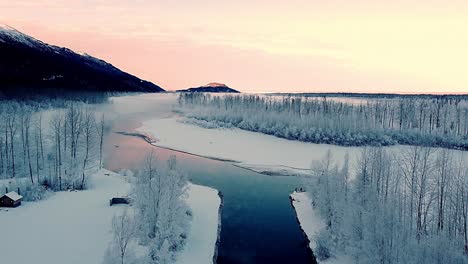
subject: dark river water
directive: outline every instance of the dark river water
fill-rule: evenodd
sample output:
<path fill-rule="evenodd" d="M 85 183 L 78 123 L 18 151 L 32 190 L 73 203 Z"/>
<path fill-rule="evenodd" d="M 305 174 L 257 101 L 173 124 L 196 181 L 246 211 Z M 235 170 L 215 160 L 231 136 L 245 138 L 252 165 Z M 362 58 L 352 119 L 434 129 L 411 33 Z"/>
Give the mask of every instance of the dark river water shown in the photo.
<path fill-rule="evenodd" d="M 304 236 L 296 219 L 295 212 L 290 203 L 289 194 L 297 187 L 301 185 L 300 179 L 293 177 L 263 175 L 237 167 L 227 162 L 217 161 L 152 146 L 142 139 L 135 137 L 110 133 L 106 140 L 105 159 L 105 167 L 116 172 L 122 169 L 135 169 L 141 164 L 146 154 L 153 150 L 160 160 L 165 160 L 171 155 L 176 155 L 179 166 L 193 183 L 212 187 L 222 192 L 224 201 L 224 205 L 222 209 L 220 241 L 217 263 L 223 264 L 238 263 L 315 263 Z M 117 118 L 114 122 L 114 131 L 121 130 L 131 131 L 138 126 L 141 118 L 128 116 Z"/>

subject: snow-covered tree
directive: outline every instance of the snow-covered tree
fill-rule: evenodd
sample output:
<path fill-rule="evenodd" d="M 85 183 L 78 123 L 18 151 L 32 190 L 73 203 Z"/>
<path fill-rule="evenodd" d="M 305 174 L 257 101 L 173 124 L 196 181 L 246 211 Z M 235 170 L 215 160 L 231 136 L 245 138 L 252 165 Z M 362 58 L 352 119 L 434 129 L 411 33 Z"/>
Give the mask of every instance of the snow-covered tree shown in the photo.
<path fill-rule="evenodd" d="M 316 255 L 321 259 L 345 254 L 351 256 L 356 263 L 464 263 L 468 262 L 466 230 L 467 187 L 468 181 L 466 164 L 460 161 L 456 162 L 448 150 L 436 149 L 415 146 L 403 151 L 390 153 L 381 147 L 364 148 L 355 167 L 351 170 L 352 177 L 344 183 L 346 172 L 349 168 L 347 162 L 337 166 L 331 153 L 327 153 L 322 161 L 315 163 L 312 168 L 312 174 L 306 181 L 309 193 L 312 197 L 314 206 L 326 223 L 326 228 L 316 237 L 317 243 Z"/>
<path fill-rule="evenodd" d="M 468 149 L 468 101 L 466 96 L 399 97 L 389 99 L 373 98 L 362 99 L 358 102 L 347 100 L 342 98 L 312 97 L 297 95 L 272 96 L 266 95 L 215 95 L 200 93 L 180 93 L 178 101 L 181 110 L 187 112 L 187 116 L 192 118 L 186 121 L 210 128 L 215 127 L 238 127 L 242 129 L 268 134 L 288 139 L 319 143 L 325 143 L 349 146 L 408 144 L 412 145 L 433 146 L 461 149 Z"/>
<path fill-rule="evenodd" d="M 106 255 L 107 262 L 112 263 L 111 259 L 119 259 L 118 263 L 123 264 L 128 263 L 127 259 L 133 257 L 133 255 L 128 253 L 131 249 L 132 244 L 136 238 L 136 231 L 137 229 L 134 217 L 127 209 L 121 215 L 115 216 L 112 221 L 112 227 L 113 239 Z"/>
<path fill-rule="evenodd" d="M 188 224 L 190 217 L 185 200 L 187 185 L 187 180 L 184 174 L 178 170 L 177 163 L 175 156 L 170 157 L 165 165 L 161 165 L 156 158 L 152 151 L 147 157 L 143 169 L 134 175 L 137 177 L 133 192 L 134 202 L 136 213 L 136 217 L 139 229 L 139 242 L 149 248 L 149 255 L 152 263 L 164 264 L 168 263 L 175 258 L 177 251 L 181 250 L 185 242 L 187 236 Z"/>
<path fill-rule="evenodd" d="M 74 102 L 64 101 L 56 102 L 60 107 L 52 107 L 45 101 L 0 101 L 0 118 L 4 121 L 0 125 L 0 179 L 19 179 L 0 188 L 0 195 L 4 192 L 6 187 L 12 190 L 20 187 L 25 200 L 35 200 L 44 196 L 40 193 L 49 190 L 80 189 L 86 188 L 86 180 L 88 175 L 102 163 L 102 144 L 105 134 L 104 129 L 106 120 L 102 119 L 96 122 L 96 113 L 93 106 L 82 102 Z M 25 177 L 29 179 L 29 183 L 24 182 Z M 99 123 L 99 129 L 96 129 L 96 124 Z"/>

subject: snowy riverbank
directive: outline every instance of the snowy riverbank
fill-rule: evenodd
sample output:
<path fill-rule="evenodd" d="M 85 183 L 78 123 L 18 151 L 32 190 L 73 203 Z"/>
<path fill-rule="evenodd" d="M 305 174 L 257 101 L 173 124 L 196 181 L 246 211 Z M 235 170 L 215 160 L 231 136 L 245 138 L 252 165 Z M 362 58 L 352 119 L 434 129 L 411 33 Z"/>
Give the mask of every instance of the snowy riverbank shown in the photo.
<path fill-rule="evenodd" d="M 236 165 L 259 172 L 267 174 L 294 175 L 308 173 L 312 160 L 320 160 L 328 150 L 333 150 L 337 160 L 343 160 L 347 151 L 353 160 L 362 148 L 354 147 L 344 147 L 322 144 L 317 144 L 288 140 L 255 132 L 246 131 L 236 128 L 219 128 L 209 129 L 190 124 L 179 122 L 181 119 L 171 118 L 144 121 L 142 127 L 138 128 L 139 132 L 150 134 L 157 141 L 152 144 L 161 147 L 168 148 L 210 158 L 232 161 L 238 161 Z"/>
<path fill-rule="evenodd" d="M 192 184 L 189 184 L 187 203 L 192 210 L 193 218 L 191 224 L 191 228 L 187 239 L 187 243 L 177 259 L 176 264 L 206 263 L 207 264 L 214 263 L 214 258 L 216 250 L 218 235 L 218 227 L 220 224 L 219 213 L 219 209 L 221 205 L 221 199 L 218 194 L 218 191 L 209 187 Z"/>
<path fill-rule="evenodd" d="M 256 132 L 252 132 L 236 128 L 205 128 L 189 123 L 185 123 L 183 118 L 169 117 L 170 118 L 154 119 L 143 122 L 141 127 L 136 130 L 152 137 L 153 145 L 218 160 L 234 161 L 237 166 L 261 173 L 276 175 L 308 175 L 312 162 L 321 160 L 329 150 L 333 152 L 334 160 L 339 164 L 343 161 L 347 152 L 350 160 L 350 167 L 354 167 L 364 147 L 347 147 L 325 144 L 317 144 L 284 139 Z M 405 150 L 409 150 L 412 146 L 397 145 L 385 147 L 388 151 L 398 153 Z M 458 158 L 468 161 L 468 156 L 465 151 L 449 150 Z"/>
<path fill-rule="evenodd" d="M 312 205 L 312 200 L 309 195 L 305 192 L 293 192 L 290 196 L 293 206 L 296 212 L 297 218 L 302 229 L 307 237 L 309 241 L 309 246 L 313 252 L 316 248 L 316 237 L 319 232 L 325 227 L 325 223 L 318 213 L 314 209 Z M 318 260 L 317 259 L 318 263 L 327 264 L 349 264 L 353 262 L 345 257 L 338 257 L 322 261 Z"/>
<path fill-rule="evenodd" d="M 0 243 L 0 254 L 2 262 L 23 264 L 36 263 L 61 264 L 102 263 L 105 252 L 112 238 L 111 227 L 112 217 L 122 211 L 125 206 L 109 206 L 109 199 L 114 196 L 126 195 L 130 189 L 130 184 L 126 182 L 122 176 L 106 170 L 102 170 L 96 174 L 90 177 L 90 190 L 71 192 L 64 191 L 55 193 L 47 199 L 36 202 L 24 202 L 21 207 L 0 211 L 0 223 L 8 228 L 2 228 Z M 220 201 L 217 191 L 208 187 L 190 184 L 186 201 L 192 210 L 193 218 L 189 235 L 186 246 L 181 253 L 177 263 L 212 263 L 215 252 L 219 221 L 218 216 Z"/>

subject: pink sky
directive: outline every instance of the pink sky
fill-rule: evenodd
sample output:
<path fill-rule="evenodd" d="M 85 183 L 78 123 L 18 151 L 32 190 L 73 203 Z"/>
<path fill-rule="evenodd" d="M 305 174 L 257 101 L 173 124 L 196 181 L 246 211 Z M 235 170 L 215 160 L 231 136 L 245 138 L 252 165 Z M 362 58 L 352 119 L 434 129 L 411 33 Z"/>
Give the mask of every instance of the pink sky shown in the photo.
<path fill-rule="evenodd" d="M 203 0 L 172 1 L 168 0 L 0 0 L 0 21 L 46 42 L 84 52 L 103 59 L 128 72 L 171 90 L 203 85 L 212 81 L 221 82 L 242 91 L 275 92 L 370 92 L 433 93 L 468 93 L 468 1 L 450 0 L 329 0 L 325 1 L 307 0 L 239 0 L 235 1 Z"/>

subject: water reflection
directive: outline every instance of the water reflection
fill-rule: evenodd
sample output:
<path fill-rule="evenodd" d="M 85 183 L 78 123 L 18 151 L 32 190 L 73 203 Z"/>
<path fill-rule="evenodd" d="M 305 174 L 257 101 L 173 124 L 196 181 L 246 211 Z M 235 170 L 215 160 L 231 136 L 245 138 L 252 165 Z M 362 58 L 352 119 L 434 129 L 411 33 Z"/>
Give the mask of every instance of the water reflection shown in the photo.
<path fill-rule="evenodd" d="M 134 169 L 141 165 L 146 154 L 153 150 L 161 160 L 165 160 L 171 155 L 176 155 L 181 168 L 185 171 L 192 182 L 218 189 L 223 193 L 224 205 L 221 220 L 222 226 L 220 244 L 218 250 L 218 263 L 313 263 L 311 252 L 307 249 L 305 239 L 297 222 L 294 210 L 291 205 L 288 197 L 294 188 L 300 185 L 300 180 L 294 177 L 276 177 L 263 175 L 236 167 L 229 163 L 207 159 L 152 146 L 140 138 L 111 133 L 106 138 L 105 157 L 105 167 L 115 171 L 123 169 Z M 114 121 L 113 131 L 120 130 L 130 131 L 139 126 L 142 115 L 122 115 Z"/>

